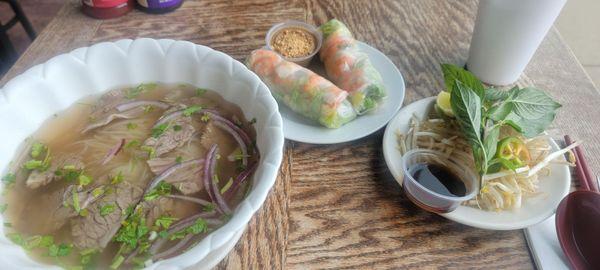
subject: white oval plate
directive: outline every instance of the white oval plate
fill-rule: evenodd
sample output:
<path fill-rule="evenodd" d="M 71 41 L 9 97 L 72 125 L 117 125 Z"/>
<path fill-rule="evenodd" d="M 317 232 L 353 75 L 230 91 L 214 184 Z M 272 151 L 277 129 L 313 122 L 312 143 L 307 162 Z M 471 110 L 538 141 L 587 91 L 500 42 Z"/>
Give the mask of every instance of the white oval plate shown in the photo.
<path fill-rule="evenodd" d="M 284 135 L 288 139 L 300 142 L 315 144 L 332 144 L 346 142 L 354 140 L 370 135 L 386 125 L 402 105 L 405 93 L 405 86 L 403 78 L 396 66 L 383 53 L 372 47 L 362 42 L 358 42 L 360 47 L 369 57 L 372 63 L 382 76 L 387 93 L 387 97 L 376 111 L 358 117 L 354 120 L 339 128 L 335 129 L 326 128 L 294 112 L 285 105 L 280 103 L 279 107 L 283 120 Z M 315 72 L 322 74 L 320 71 Z"/>
<path fill-rule="evenodd" d="M 571 175 L 567 165 L 552 164 L 548 165 L 552 172 L 550 176 L 540 176 L 539 192 L 541 193 L 536 196 L 523 199 L 522 207 L 518 209 L 498 212 L 486 211 L 477 208 L 466 206 L 459 206 L 455 211 L 441 215 L 451 220 L 470 226 L 484 229 L 497 230 L 512 230 L 525 228 L 536 224 L 551 216 L 560 202 L 569 192 L 571 181 Z M 402 156 L 397 148 L 396 131 L 407 132 L 409 127 L 409 120 L 413 114 L 422 119 L 434 104 L 436 97 L 430 97 L 415 102 L 403 108 L 387 126 L 383 140 L 383 152 L 387 165 L 397 182 L 402 185 L 403 174 L 400 162 Z M 550 138 L 550 144 L 554 150 L 558 150 L 558 145 Z"/>

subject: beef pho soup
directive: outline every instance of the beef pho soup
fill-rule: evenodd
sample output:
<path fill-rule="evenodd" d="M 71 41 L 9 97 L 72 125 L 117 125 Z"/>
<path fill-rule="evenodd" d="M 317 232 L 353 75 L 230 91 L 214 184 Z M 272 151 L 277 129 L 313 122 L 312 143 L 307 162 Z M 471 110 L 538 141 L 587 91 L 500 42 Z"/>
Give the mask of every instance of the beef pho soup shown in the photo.
<path fill-rule="evenodd" d="M 215 92 L 186 85 L 164 85 L 151 83 L 129 88 L 113 90 L 99 97 L 86 98 L 48 120 L 24 145 L 4 177 L 5 189 L 3 209 L 6 220 L 5 229 L 8 238 L 22 247 L 36 260 L 72 269 L 125 269 L 136 268 L 180 254 L 196 244 L 209 233 L 225 223 L 250 186 L 249 182 L 259 159 L 252 122 L 245 119 L 239 107 L 226 101 Z"/>

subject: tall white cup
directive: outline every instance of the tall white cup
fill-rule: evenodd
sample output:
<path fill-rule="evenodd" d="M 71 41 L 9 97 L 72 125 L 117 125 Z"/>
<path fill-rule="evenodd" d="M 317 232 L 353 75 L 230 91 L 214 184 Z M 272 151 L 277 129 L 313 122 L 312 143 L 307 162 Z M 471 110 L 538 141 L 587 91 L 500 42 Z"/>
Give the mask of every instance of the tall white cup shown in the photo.
<path fill-rule="evenodd" d="M 560 12 L 567 0 L 480 0 L 467 63 L 467 68 L 483 81 L 493 85 L 505 85 L 514 83 L 520 76 Z"/>

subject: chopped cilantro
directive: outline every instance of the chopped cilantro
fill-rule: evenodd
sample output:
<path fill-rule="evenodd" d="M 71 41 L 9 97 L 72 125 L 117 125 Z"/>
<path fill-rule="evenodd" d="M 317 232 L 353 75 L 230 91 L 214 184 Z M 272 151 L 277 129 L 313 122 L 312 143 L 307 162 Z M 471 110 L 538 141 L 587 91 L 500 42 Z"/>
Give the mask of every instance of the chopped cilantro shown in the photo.
<path fill-rule="evenodd" d="M 13 173 L 9 173 L 2 177 L 1 181 L 6 185 L 9 186 L 14 184 L 16 180 L 16 175 Z"/>
<path fill-rule="evenodd" d="M 155 83 L 142 83 L 136 87 L 127 89 L 125 94 L 126 98 L 131 99 L 138 97 L 141 94 L 147 91 L 152 90 L 158 85 Z"/>
<path fill-rule="evenodd" d="M 196 220 L 196 221 L 194 224 L 187 228 L 187 231 L 193 234 L 195 234 L 204 233 L 208 231 L 208 227 L 206 222 L 204 219 L 200 218 Z"/>
<path fill-rule="evenodd" d="M 115 205 L 113 204 L 105 204 L 107 205 L 103 205 L 100 209 L 100 214 L 101 216 L 105 216 L 115 211 Z"/>
<path fill-rule="evenodd" d="M 5 212 L 8 206 L 8 204 L 4 203 L 6 204 L 1 204 L 0 207 L 0 214 Z"/>
<path fill-rule="evenodd" d="M 251 125 L 255 124 L 257 122 L 256 118 L 255 118 L 251 119 L 252 120 L 248 123 Z"/>
<path fill-rule="evenodd" d="M 201 121 L 206 122 L 208 122 L 210 119 L 210 115 L 205 113 L 201 118 Z"/>
<path fill-rule="evenodd" d="M 208 91 L 205 89 L 201 88 L 197 88 L 196 90 L 196 94 L 197 96 L 201 96 L 205 94 Z"/>
<path fill-rule="evenodd" d="M 149 113 L 153 111 L 154 111 L 154 106 L 150 105 L 145 105 L 147 106 L 143 106 L 144 111 L 145 113 Z"/>
<path fill-rule="evenodd" d="M 189 234 L 194 234 L 194 235 L 207 232 L 208 230 L 208 226 L 205 220 L 201 218 L 198 218 L 195 222 L 195 223 L 186 228 L 175 233 L 171 235 L 170 235 L 169 239 L 172 240 L 185 238 L 184 237 Z"/>
<path fill-rule="evenodd" d="M 68 245 L 63 243 L 59 245 L 53 244 L 48 247 L 48 256 L 53 257 L 64 257 L 69 255 L 73 247 L 73 245 L 72 244 Z"/>
<path fill-rule="evenodd" d="M 152 128 L 151 132 L 151 136 L 154 138 L 158 138 L 159 137 L 168 129 L 169 125 L 170 124 L 164 123 Z"/>
<path fill-rule="evenodd" d="M 168 232 L 167 230 L 163 230 L 163 231 L 158 232 L 158 236 L 161 238 L 167 238 L 168 236 Z"/>
<path fill-rule="evenodd" d="M 181 156 L 177 156 L 175 160 L 175 162 L 179 164 L 180 163 L 182 163 L 183 159 Z"/>
<path fill-rule="evenodd" d="M 208 212 L 214 211 L 216 207 L 214 204 L 210 203 L 211 204 L 206 205 L 203 207 L 203 211 Z"/>
<path fill-rule="evenodd" d="M 188 117 L 201 110 L 202 110 L 202 107 L 198 105 L 194 105 L 187 108 L 183 111 L 183 115 Z"/>
<path fill-rule="evenodd" d="M 104 186 L 100 186 L 95 188 L 92 190 L 92 196 L 95 198 L 97 198 L 105 193 L 106 190 L 105 190 Z"/>
<path fill-rule="evenodd" d="M 174 221 L 178 220 L 178 218 L 171 217 L 167 216 L 162 216 L 155 220 L 155 226 L 159 228 L 161 228 L 168 229 Z"/>
<path fill-rule="evenodd" d="M 178 131 L 182 130 L 182 126 L 180 125 L 174 125 L 173 128 L 174 131 Z"/>
<path fill-rule="evenodd" d="M 78 182 L 80 186 L 85 186 L 90 184 L 93 180 L 91 177 L 84 174 L 80 174 L 78 178 Z"/>
<path fill-rule="evenodd" d="M 125 148 L 134 148 L 140 145 L 141 144 L 139 140 L 134 139 L 134 140 L 129 141 L 125 146 Z"/>
<path fill-rule="evenodd" d="M 111 184 L 116 185 L 114 184 L 118 184 L 122 182 L 124 178 L 121 171 L 119 171 L 113 178 L 112 176 L 111 183 Z"/>
<path fill-rule="evenodd" d="M 156 151 L 155 148 L 148 146 L 141 146 L 141 148 L 140 149 L 148 153 L 149 157 L 150 158 L 154 158 L 156 153 L 154 152 Z"/>
<path fill-rule="evenodd" d="M 128 123 L 127 124 L 127 129 L 132 130 L 137 128 L 139 126 L 135 123 L 130 123 L 132 122 Z"/>
<path fill-rule="evenodd" d="M 44 235 L 46 236 L 42 236 L 40 242 L 39 246 L 44 247 L 49 247 L 54 243 L 54 239 L 53 236 L 49 235 Z"/>
<path fill-rule="evenodd" d="M 99 252 L 97 249 L 92 248 L 88 248 L 80 252 L 80 263 L 84 266 L 86 266 L 90 264 L 94 255 Z"/>
<path fill-rule="evenodd" d="M 171 194 L 171 191 L 173 186 L 170 184 L 163 181 L 164 182 L 160 182 L 157 186 L 144 196 L 145 201 L 150 201 L 162 196 Z"/>
<path fill-rule="evenodd" d="M 82 171 L 68 169 L 64 169 L 61 171 L 59 170 L 55 172 L 55 174 L 60 172 L 59 176 L 60 175 L 62 175 L 64 179 L 70 182 L 72 182 L 79 178 L 82 172 Z"/>
<path fill-rule="evenodd" d="M 31 157 L 36 158 L 40 156 L 47 148 L 44 144 L 38 142 L 34 142 L 31 148 Z"/>
<path fill-rule="evenodd" d="M 44 161 L 38 160 L 28 160 L 24 165 L 25 168 L 29 170 L 37 170 L 44 171 L 46 167 L 47 168 L 43 162 Z"/>

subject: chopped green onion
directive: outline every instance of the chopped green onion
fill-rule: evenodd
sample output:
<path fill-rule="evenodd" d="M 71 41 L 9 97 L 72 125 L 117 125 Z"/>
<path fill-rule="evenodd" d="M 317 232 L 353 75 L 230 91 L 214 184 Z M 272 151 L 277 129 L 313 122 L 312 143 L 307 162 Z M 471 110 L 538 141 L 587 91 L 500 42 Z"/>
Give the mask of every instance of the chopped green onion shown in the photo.
<path fill-rule="evenodd" d="M 132 130 L 137 128 L 139 126 L 135 123 L 130 123 L 132 122 L 128 123 L 127 124 L 127 129 Z"/>
<path fill-rule="evenodd" d="M 164 123 L 162 124 L 161 124 L 156 127 L 152 128 L 151 135 L 153 138 L 157 138 L 159 137 L 168 129 L 169 125 L 170 124 Z"/>
<path fill-rule="evenodd" d="M 115 207 L 117 207 L 113 204 L 105 204 L 107 205 L 103 205 L 100 210 L 100 215 L 103 216 L 109 215 L 111 213 L 115 211 Z"/>
<path fill-rule="evenodd" d="M 124 178 L 121 171 L 119 171 L 111 180 L 111 184 L 116 185 L 114 184 L 118 184 L 122 182 Z"/>
<path fill-rule="evenodd" d="M 233 182 L 233 178 L 230 177 L 227 183 L 222 188 L 220 191 L 221 194 L 223 194 L 228 191 L 231 186 L 232 186 Z"/>
<path fill-rule="evenodd" d="M 155 220 L 155 226 L 159 228 L 161 228 L 168 229 L 174 221 L 178 220 L 178 218 L 171 217 L 167 216 L 162 216 Z"/>
<path fill-rule="evenodd" d="M 118 269 L 123 262 L 124 262 L 125 258 L 122 255 L 118 255 L 113 261 L 110 266 L 111 269 Z"/>
<path fill-rule="evenodd" d="M 201 96 L 207 92 L 207 90 L 202 88 L 197 88 L 196 90 L 196 94 L 197 96 Z"/>
<path fill-rule="evenodd" d="M 187 108 L 183 111 L 183 115 L 188 117 L 201 110 L 202 110 L 202 107 L 198 105 L 194 105 Z"/>
<path fill-rule="evenodd" d="M 80 174 L 78 178 L 78 182 L 80 186 L 85 186 L 90 184 L 93 180 L 92 178 L 84 174 Z"/>

